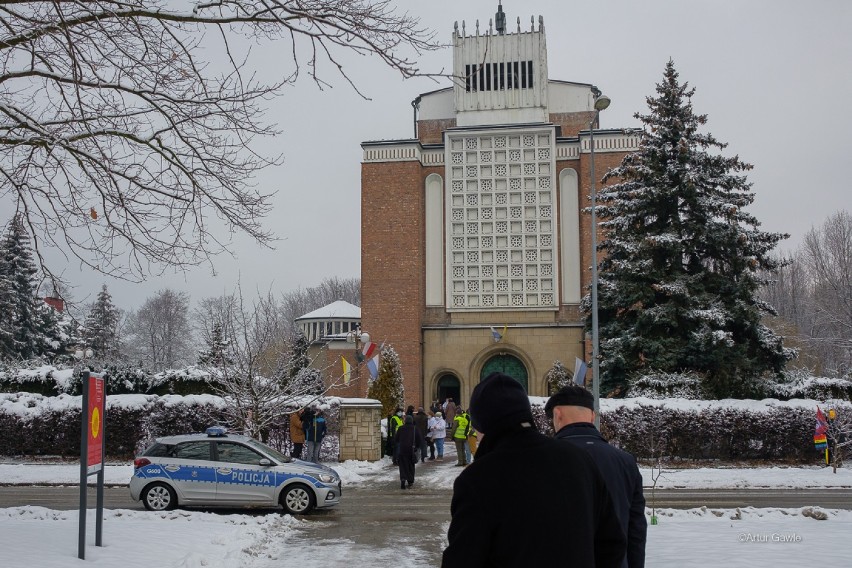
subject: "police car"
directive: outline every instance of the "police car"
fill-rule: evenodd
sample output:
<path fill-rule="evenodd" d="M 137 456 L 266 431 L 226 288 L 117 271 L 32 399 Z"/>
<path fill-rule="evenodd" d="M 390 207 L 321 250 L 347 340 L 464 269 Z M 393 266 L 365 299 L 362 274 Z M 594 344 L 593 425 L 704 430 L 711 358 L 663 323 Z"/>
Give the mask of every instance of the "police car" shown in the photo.
<path fill-rule="evenodd" d="M 223 427 L 212 427 L 202 434 L 191 434 L 159 438 L 134 461 L 134 473 L 129 485 L 132 500 L 141 500 L 147 510 L 170 510 L 178 506 L 237 506 L 276 507 L 280 504 L 289 514 L 304 514 L 315 508 L 327 508 L 338 504 L 342 493 L 341 479 L 334 470 L 326 466 L 291 458 L 247 436 L 227 433 Z"/>

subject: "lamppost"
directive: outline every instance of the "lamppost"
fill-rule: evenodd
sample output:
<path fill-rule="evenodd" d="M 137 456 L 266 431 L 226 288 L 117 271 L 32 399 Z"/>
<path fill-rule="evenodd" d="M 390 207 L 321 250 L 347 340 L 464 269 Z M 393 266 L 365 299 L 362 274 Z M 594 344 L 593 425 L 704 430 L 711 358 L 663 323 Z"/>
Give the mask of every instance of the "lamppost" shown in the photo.
<path fill-rule="evenodd" d="M 348 343 L 354 343 L 356 356 L 355 375 L 356 380 L 360 378 L 360 365 L 364 358 L 364 356 L 361 351 L 363 345 L 370 342 L 370 335 L 366 332 L 362 332 L 359 324 L 355 329 L 347 333 L 346 339 Z"/>
<path fill-rule="evenodd" d="M 595 126 L 598 121 L 600 112 L 608 107 L 611 102 L 610 98 L 594 89 L 596 97 L 594 103 L 595 114 L 589 126 L 590 134 L 591 218 L 591 232 L 592 266 L 591 282 L 592 336 L 593 394 L 595 417 L 595 426 L 600 428 L 600 387 L 599 364 L 599 334 L 598 311 L 598 268 L 597 245 L 596 194 L 595 183 L 595 149 L 594 134 Z"/>
<path fill-rule="evenodd" d="M 81 349 L 83 348 L 79 348 L 73 353 L 74 358 L 82 364 L 85 363 L 85 359 L 89 359 L 89 358 L 93 357 L 94 353 L 91 348 Z"/>

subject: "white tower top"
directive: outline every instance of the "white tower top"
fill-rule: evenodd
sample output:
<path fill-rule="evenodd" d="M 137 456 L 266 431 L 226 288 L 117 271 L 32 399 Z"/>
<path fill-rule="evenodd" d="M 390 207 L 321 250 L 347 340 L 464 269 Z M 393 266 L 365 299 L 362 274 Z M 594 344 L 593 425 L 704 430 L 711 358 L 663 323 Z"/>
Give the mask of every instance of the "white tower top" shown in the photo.
<path fill-rule="evenodd" d="M 539 15 L 538 30 L 535 29 L 535 20 L 531 17 L 529 31 L 522 31 L 519 17 L 515 34 L 503 29 L 501 20 L 505 18 L 501 5 L 498 14 L 498 29 L 494 29 L 490 20 L 487 29 L 481 32 L 478 20 L 473 34 L 468 32 L 463 21 L 460 29 L 456 22 L 453 34 L 454 79 L 454 104 L 458 126 L 544 122 L 548 121 L 548 87 L 547 54 L 543 18 Z"/>

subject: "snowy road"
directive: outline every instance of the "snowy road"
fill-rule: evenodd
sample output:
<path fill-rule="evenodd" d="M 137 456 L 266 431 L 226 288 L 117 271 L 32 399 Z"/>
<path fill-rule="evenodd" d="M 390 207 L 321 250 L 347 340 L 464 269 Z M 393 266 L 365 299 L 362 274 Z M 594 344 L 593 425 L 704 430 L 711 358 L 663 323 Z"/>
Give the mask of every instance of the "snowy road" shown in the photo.
<path fill-rule="evenodd" d="M 852 489 L 845 488 L 819 489 L 800 489 L 739 488 L 735 489 L 661 489 L 656 492 L 657 507 L 684 509 L 704 506 L 729 508 L 736 507 L 789 507 L 818 506 L 828 508 L 852 510 Z M 430 501 L 448 512 L 452 489 L 429 487 L 419 487 L 412 491 L 410 499 L 392 483 L 383 488 L 373 486 L 349 487 L 344 489 L 344 498 L 340 506 L 317 514 L 336 516 L 336 511 L 348 516 L 350 507 L 360 515 L 365 515 L 381 505 L 385 495 L 421 502 Z M 27 506 L 41 506 L 57 510 L 72 510 L 78 508 L 79 500 L 78 488 L 73 486 L 53 487 L 20 485 L 16 486 L 0 486 L 0 508 Z M 130 501 L 128 489 L 123 487 L 105 487 L 105 508 L 110 509 L 143 510 L 141 503 Z M 94 488 L 89 488 L 89 506 L 95 503 Z M 651 506 L 651 492 L 646 489 L 646 498 Z"/>

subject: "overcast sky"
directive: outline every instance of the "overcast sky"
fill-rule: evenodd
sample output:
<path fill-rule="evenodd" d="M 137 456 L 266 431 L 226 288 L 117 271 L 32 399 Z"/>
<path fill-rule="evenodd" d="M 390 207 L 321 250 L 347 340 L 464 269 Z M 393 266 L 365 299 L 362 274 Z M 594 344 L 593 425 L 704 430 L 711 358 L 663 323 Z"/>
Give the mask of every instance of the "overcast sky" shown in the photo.
<path fill-rule="evenodd" d="M 601 128 L 638 127 L 634 112 L 647 112 L 645 97 L 652 94 L 670 57 L 682 77 L 698 90 L 693 100 L 696 112 L 709 115 L 707 130 L 755 168 L 749 176 L 757 197 L 751 211 L 762 223 L 763 230 L 791 233 L 781 250 L 793 251 L 809 229 L 840 209 L 852 210 L 846 166 L 852 144 L 852 4 L 846 0 L 827 1 L 747 0 L 588 0 L 584 2 L 547 0 L 507 0 L 502 3 L 512 32 L 520 16 L 522 29 L 529 30 L 531 16 L 544 16 L 551 79 L 595 84 L 613 100 L 601 117 Z M 326 76 L 333 88 L 320 91 L 306 79 L 270 104 L 268 118 L 280 124 L 284 134 L 274 140 L 285 156 L 285 163 L 257 179 L 262 188 L 277 191 L 274 208 L 265 225 L 281 237 L 274 251 L 260 249 L 246 238 L 237 237 L 234 248 L 235 258 L 218 257 L 215 277 L 207 266 L 180 275 L 152 278 L 144 284 L 130 284 L 97 275 L 76 275 L 72 266 L 64 274 L 77 286 L 72 293 L 76 300 L 93 299 L 102 282 L 107 284 L 118 307 L 132 310 L 160 288 L 168 287 L 188 292 L 194 301 L 231 291 L 239 278 L 244 289 L 282 292 L 315 285 L 327 276 L 360 277 L 360 142 L 367 140 L 411 138 L 413 134 L 411 101 L 419 94 L 449 85 L 424 79 L 406 81 L 374 59 L 345 57 L 349 73 L 370 100 L 364 100 L 330 72 Z M 466 21 L 469 33 L 478 18 L 482 31 L 497 10 L 497 0 L 397 0 L 398 8 L 418 17 L 446 44 L 450 41 L 454 21 Z M 420 69 L 431 72 L 452 69 L 452 51 L 448 48 L 422 57 Z M 264 51 L 270 74 L 287 62 L 272 49 Z"/>

